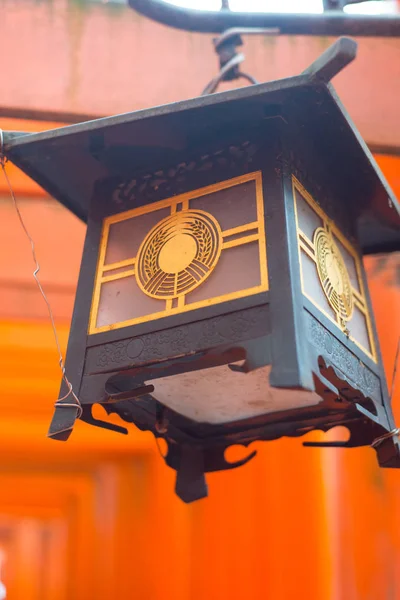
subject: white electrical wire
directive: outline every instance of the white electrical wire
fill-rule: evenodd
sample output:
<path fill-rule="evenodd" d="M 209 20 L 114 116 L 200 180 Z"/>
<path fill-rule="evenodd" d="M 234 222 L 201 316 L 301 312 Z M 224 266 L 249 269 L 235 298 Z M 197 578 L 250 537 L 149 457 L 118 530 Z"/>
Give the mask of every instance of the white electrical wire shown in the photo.
<path fill-rule="evenodd" d="M 56 407 L 72 407 L 77 409 L 77 418 L 81 417 L 83 412 L 81 404 L 78 398 L 74 392 L 72 386 L 67 377 L 65 371 L 65 367 L 62 355 L 58 336 L 55 324 L 53 312 L 50 304 L 38 276 L 40 269 L 40 265 L 36 255 L 35 244 L 26 226 L 18 205 L 14 192 L 5 167 L 7 159 L 4 153 L 4 137 L 2 129 L 0 129 L 0 165 L 2 170 L 21 226 L 30 244 L 33 259 L 35 266 L 33 276 L 36 282 L 40 292 L 46 304 L 52 327 L 54 337 L 59 358 L 59 364 L 62 374 L 62 378 L 67 386 L 68 392 L 62 397 L 57 400 L 55 404 Z M 75 402 L 63 402 L 71 396 Z"/>

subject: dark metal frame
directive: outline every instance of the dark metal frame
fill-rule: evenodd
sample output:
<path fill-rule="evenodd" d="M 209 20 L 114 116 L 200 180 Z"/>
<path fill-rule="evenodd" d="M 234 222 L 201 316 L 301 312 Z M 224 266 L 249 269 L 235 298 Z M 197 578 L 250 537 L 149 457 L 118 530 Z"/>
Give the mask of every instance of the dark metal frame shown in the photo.
<path fill-rule="evenodd" d="M 183 30 L 204 33 L 220 33 L 229 28 L 263 28 L 276 29 L 278 34 L 295 35 L 304 35 L 337 36 L 341 35 L 360 36 L 393 37 L 400 37 L 400 16 L 348 14 L 343 12 L 343 7 L 347 4 L 355 3 L 362 0 L 342 2 L 344 1 L 325 0 L 324 6 L 325 10 L 323 14 L 280 14 L 233 12 L 226 8 L 216 11 L 208 11 L 196 10 L 178 7 L 160 0 L 129 0 L 129 5 L 139 13 L 153 20 L 171 27 Z"/>

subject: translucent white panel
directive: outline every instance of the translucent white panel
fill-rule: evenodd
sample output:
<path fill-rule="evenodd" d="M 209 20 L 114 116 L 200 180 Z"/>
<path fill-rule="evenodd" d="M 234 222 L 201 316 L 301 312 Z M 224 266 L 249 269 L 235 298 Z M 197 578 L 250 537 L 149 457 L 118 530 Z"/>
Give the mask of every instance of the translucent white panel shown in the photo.
<path fill-rule="evenodd" d="M 186 296 L 186 303 L 192 303 L 223 295 L 237 291 L 244 290 L 260 285 L 260 272 L 259 249 L 258 243 L 253 242 L 230 248 L 222 251 L 220 258 L 214 271 L 204 283 Z"/>
<path fill-rule="evenodd" d="M 101 289 L 97 321 L 96 327 L 101 327 L 118 323 L 143 316 L 160 311 L 165 310 L 165 301 L 155 299 L 146 295 L 139 289 L 134 276 L 131 276 L 102 283 Z"/>
<path fill-rule="evenodd" d="M 327 300 L 321 285 L 316 266 L 314 262 L 305 252 L 301 251 L 300 256 L 302 269 L 303 291 L 312 299 L 315 304 L 332 318 L 335 319 L 335 314 Z"/>
<path fill-rule="evenodd" d="M 151 212 L 118 222 L 111 224 L 109 230 L 107 249 L 106 253 L 105 264 L 109 264 L 135 257 L 142 241 L 151 228 L 156 225 L 159 221 L 168 216 L 171 212 L 170 208 L 163 209 Z"/>
<path fill-rule="evenodd" d="M 350 333 L 350 336 L 355 340 L 365 349 L 371 353 L 371 346 L 368 332 L 366 319 L 363 313 L 355 306 L 354 307 L 353 315 L 351 320 L 347 322 L 347 328 Z"/>
<path fill-rule="evenodd" d="M 176 375 L 153 381 L 155 388 L 154 397 L 162 403 L 177 412 L 197 422 L 217 423 L 226 423 L 274 412 L 318 404 L 322 400 L 316 393 L 272 388 L 269 384 L 270 366 L 264 367 L 247 374 L 232 372 L 227 365 L 198 371 Z"/>
<path fill-rule="evenodd" d="M 256 190 L 255 181 L 253 180 L 248 182 L 233 186 L 196 199 L 190 200 L 189 205 L 189 209 L 203 210 L 210 213 L 216 218 L 220 225 L 222 230 L 229 229 L 249 223 L 257 220 L 256 195 Z"/>
<path fill-rule="evenodd" d="M 311 241 L 313 240 L 313 236 L 316 229 L 323 226 L 322 220 L 306 201 L 297 189 L 295 193 L 296 199 L 296 203 L 298 224 L 300 229 L 307 237 Z"/>

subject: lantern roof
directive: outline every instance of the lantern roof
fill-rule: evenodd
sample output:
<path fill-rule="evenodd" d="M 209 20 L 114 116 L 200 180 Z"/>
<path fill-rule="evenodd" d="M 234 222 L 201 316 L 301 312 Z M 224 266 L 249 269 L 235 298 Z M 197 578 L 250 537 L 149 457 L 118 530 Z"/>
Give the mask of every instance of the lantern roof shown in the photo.
<path fill-rule="evenodd" d="M 307 69 L 297 76 L 187 100 L 38 133 L 18 135 L 13 132 L 4 132 L 4 152 L 9 159 L 82 220 L 87 220 L 89 204 L 96 181 L 109 176 L 132 177 L 138 172 L 160 165 L 167 167 L 174 164 L 197 149 L 206 147 L 207 137 L 237 131 L 238 135 L 257 128 L 267 118 L 278 117 L 302 131 L 315 150 L 316 161 L 321 161 L 335 170 L 354 193 L 354 202 L 361 206 L 357 223 L 361 248 L 365 254 L 396 251 L 400 250 L 400 206 L 372 155 L 334 91 L 329 80 L 356 56 L 356 42 L 347 38 L 341 38 Z"/>

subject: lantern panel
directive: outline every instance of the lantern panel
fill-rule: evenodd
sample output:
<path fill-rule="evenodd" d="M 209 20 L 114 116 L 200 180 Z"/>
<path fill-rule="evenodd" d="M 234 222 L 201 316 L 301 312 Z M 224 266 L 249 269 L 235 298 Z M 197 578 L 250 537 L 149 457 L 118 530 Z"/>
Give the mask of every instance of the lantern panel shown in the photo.
<path fill-rule="evenodd" d="M 293 193 L 295 201 L 295 207 L 298 247 L 301 271 L 301 282 L 303 294 L 311 301 L 314 306 L 332 321 L 366 354 L 375 362 L 377 362 L 373 339 L 371 320 L 363 285 L 361 257 L 351 243 L 344 236 L 334 223 L 295 177 L 293 177 Z"/>
<path fill-rule="evenodd" d="M 89 334 L 107 331 L 259 293 L 268 289 L 267 261 L 261 172 L 254 172 L 138 208 L 107 217 L 104 221 L 90 317 Z"/>

